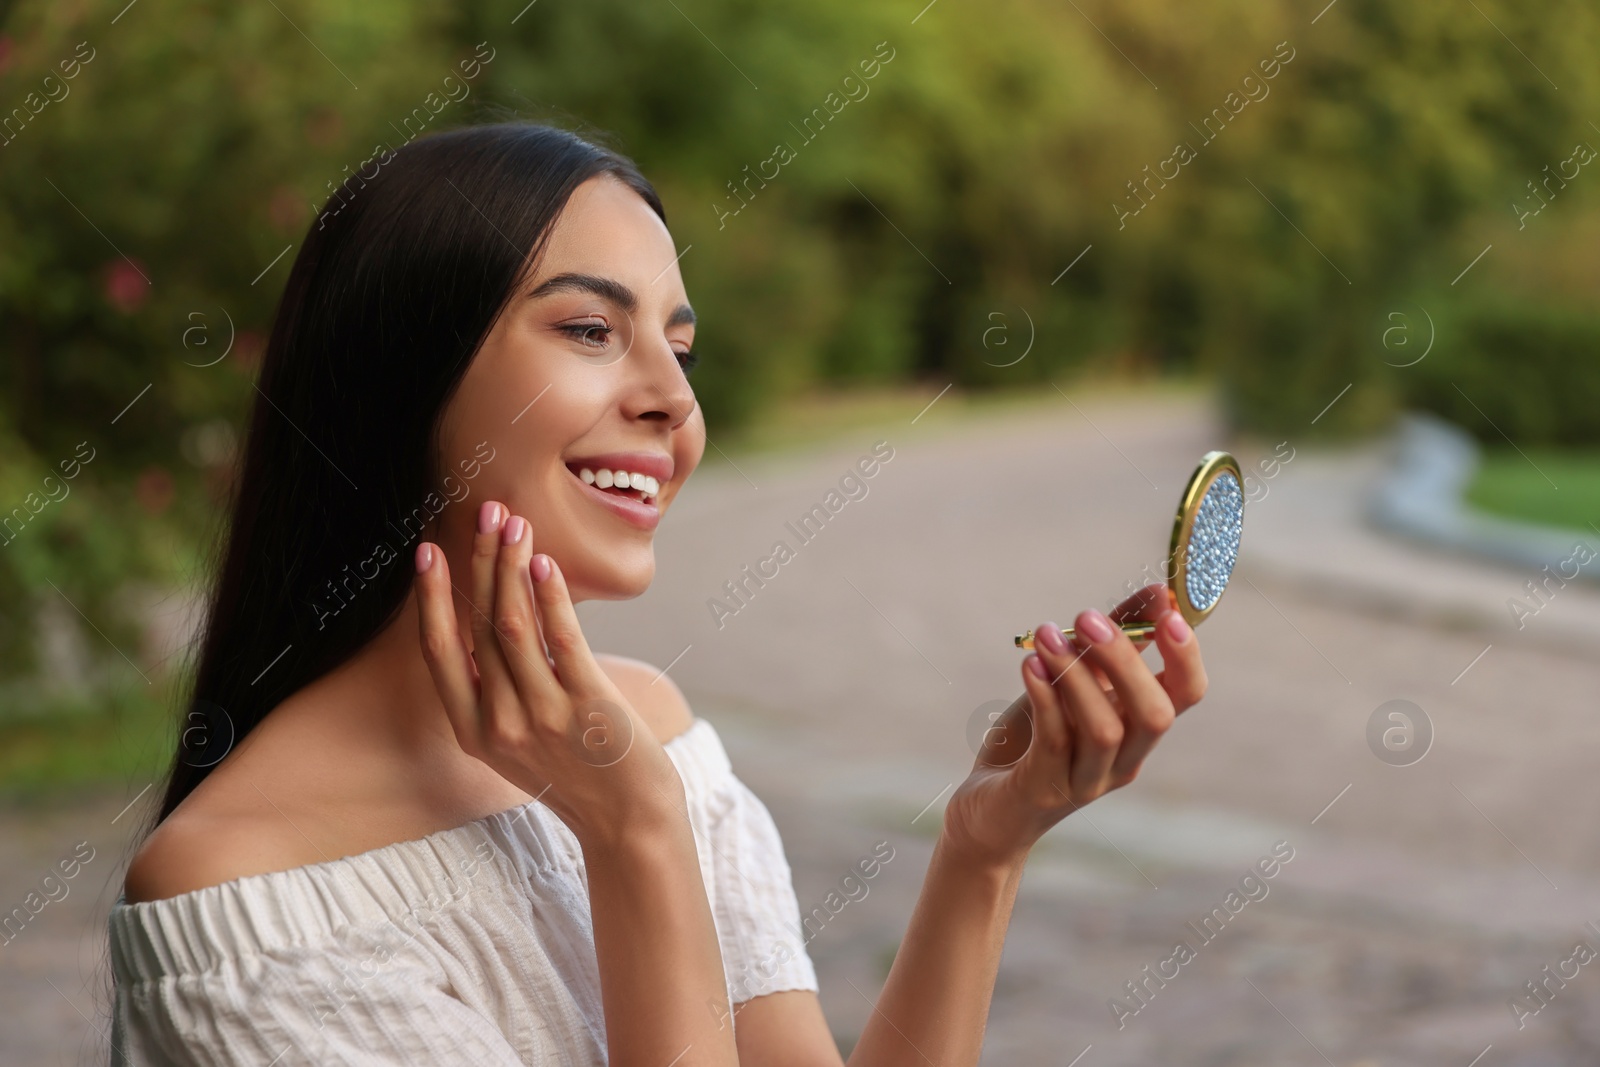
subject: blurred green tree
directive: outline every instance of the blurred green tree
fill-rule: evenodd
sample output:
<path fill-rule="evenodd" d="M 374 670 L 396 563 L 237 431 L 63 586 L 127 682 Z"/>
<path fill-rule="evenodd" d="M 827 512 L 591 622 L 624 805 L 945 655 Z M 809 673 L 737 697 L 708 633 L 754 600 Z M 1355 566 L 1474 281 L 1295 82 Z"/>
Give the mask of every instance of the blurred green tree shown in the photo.
<path fill-rule="evenodd" d="M 817 383 L 954 382 L 973 388 L 1040 383 L 1085 370 L 1214 376 L 1236 425 L 1295 436 L 1370 431 L 1407 403 L 1469 419 L 1463 389 L 1504 432 L 1550 441 L 1600 441 L 1593 299 L 1598 219 L 1590 173 L 1542 185 L 1577 142 L 1600 143 L 1587 106 L 1596 98 L 1600 8 L 1573 0 L 1528 9 L 1500 0 L 1455 6 L 1106 0 L 866 5 L 836 0 L 778 9 L 744 0 L 679 0 L 646 8 L 610 0 L 571 5 L 492 0 L 449 10 L 284 0 L 260 8 L 145 0 L 119 13 L 31 2 L 0 12 L 0 507 L 18 519 L 0 550 L 0 677 L 30 678 L 40 653 L 41 606 L 57 599 L 94 623 L 96 658 L 127 675 L 111 645 L 133 651 L 137 629 L 118 605 L 131 578 L 167 585 L 199 568 L 276 295 L 313 212 L 378 143 L 397 144 L 417 131 L 516 113 L 596 133 L 635 158 L 662 191 L 701 328 L 695 387 L 716 430 L 756 418 L 768 401 Z M 417 108 L 482 41 L 493 50 L 468 99 L 433 117 Z M 82 447 L 95 452 L 60 501 L 48 501 L 47 478 Z M 1396 315 L 1436 344 L 1420 364 L 1394 349 Z"/>
<path fill-rule="evenodd" d="M 99 677 L 98 663 L 126 675 L 123 657 L 150 666 L 125 585 L 134 579 L 169 587 L 204 564 L 205 544 L 232 472 L 233 426 L 242 421 L 270 317 L 295 248 L 331 189 L 415 106 L 471 47 L 459 48 L 442 35 L 438 16 L 421 5 L 316 4 L 295 0 L 260 7 L 145 0 L 128 10 L 86 12 L 81 5 L 21 4 L 6 12 L 0 46 L 0 105 L 9 117 L 0 151 L 0 518 L 0 714 L 25 714 L 49 706 L 31 673 L 41 651 L 39 619 L 90 620 L 79 664 Z M 94 453 L 69 482 L 60 463 Z"/>

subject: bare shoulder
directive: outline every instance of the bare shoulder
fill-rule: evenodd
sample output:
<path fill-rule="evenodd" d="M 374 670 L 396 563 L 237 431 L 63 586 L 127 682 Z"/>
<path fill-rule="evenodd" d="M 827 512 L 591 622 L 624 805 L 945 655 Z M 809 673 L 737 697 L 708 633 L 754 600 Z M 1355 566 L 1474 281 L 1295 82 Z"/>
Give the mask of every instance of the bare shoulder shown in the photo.
<path fill-rule="evenodd" d="M 651 728 L 659 743 L 664 744 L 693 725 L 694 717 L 687 700 L 672 679 L 657 667 L 639 659 L 597 652 L 594 657 L 631 705 Z"/>
<path fill-rule="evenodd" d="M 283 816 L 196 792 L 156 827 L 131 860 L 124 882 L 124 895 L 129 904 L 165 899 L 251 875 L 311 864 L 324 859 L 307 840 L 293 833 Z"/>
<path fill-rule="evenodd" d="M 296 722 L 258 725 L 248 744 L 229 754 L 145 840 L 129 864 L 123 887 L 128 904 L 164 899 L 249 876 L 316 864 L 458 825 L 528 798 L 485 769 L 481 777 L 461 778 L 419 796 L 414 774 L 401 774 L 372 754 L 357 760 L 340 744 L 307 740 L 324 736 L 306 732 L 307 715 Z M 596 660 L 662 744 L 691 728 L 695 718 L 679 687 L 656 667 L 639 659 L 596 653 Z M 339 751 L 341 774 L 327 774 L 328 763 L 306 756 L 307 751 Z"/>
<path fill-rule="evenodd" d="M 376 745 L 361 746 L 341 734 L 319 728 L 332 717 L 293 713 L 297 707 L 318 707 L 294 697 L 264 718 L 196 785 L 142 843 L 131 860 L 123 884 L 128 903 L 160 900 L 252 876 L 324 863 L 435 829 L 418 813 L 427 803 L 427 789 L 418 789 L 414 773 L 408 791 L 387 784 L 400 773 Z"/>

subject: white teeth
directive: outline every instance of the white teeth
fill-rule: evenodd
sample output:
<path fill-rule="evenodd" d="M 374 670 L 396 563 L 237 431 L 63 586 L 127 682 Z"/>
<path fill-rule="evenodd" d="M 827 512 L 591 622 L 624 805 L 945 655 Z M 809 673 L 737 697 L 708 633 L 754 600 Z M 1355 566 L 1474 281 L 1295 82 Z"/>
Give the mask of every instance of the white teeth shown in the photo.
<path fill-rule="evenodd" d="M 579 471 L 580 480 L 601 489 L 614 488 L 639 490 L 643 500 L 653 502 L 660 489 L 660 481 L 654 477 L 635 472 L 605 470 L 595 471 L 585 467 Z"/>

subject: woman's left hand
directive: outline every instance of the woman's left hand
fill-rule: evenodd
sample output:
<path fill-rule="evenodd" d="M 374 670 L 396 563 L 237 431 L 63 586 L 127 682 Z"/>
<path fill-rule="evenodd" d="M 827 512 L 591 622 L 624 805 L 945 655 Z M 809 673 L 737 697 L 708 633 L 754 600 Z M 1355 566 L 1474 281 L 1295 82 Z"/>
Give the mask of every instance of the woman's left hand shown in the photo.
<path fill-rule="evenodd" d="M 971 774 L 953 795 L 945 810 L 943 835 L 951 846 L 978 862 L 1008 865 L 1020 864 L 1039 837 L 1067 815 L 1105 793 L 1133 781 L 1150 751 L 1180 713 L 1200 701 L 1208 685 L 1196 638 L 1160 583 L 1141 589 L 1107 616 L 1091 609 L 1076 616 L 1074 640 L 1063 643 L 1060 629 L 1050 622 L 1035 629 L 1035 651 L 1020 664 L 1026 690 L 988 730 Z M 1165 667 L 1154 674 L 1117 621 L 1147 618 L 1156 622 L 1155 640 Z"/>

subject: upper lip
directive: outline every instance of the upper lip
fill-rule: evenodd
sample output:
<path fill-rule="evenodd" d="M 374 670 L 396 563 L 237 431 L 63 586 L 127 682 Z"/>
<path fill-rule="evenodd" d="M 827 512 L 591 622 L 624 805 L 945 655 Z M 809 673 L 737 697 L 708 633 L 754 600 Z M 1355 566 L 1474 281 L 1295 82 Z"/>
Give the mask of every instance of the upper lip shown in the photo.
<path fill-rule="evenodd" d="M 585 468 L 596 471 L 603 469 L 643 474 L 655 478 L 662 484 L 670 482 L 675 466 L 671 456 L 664 453 L 640 452 L 618 452 L 576 457 L 567 457 L 565 464 L 576 473 Z"/>

